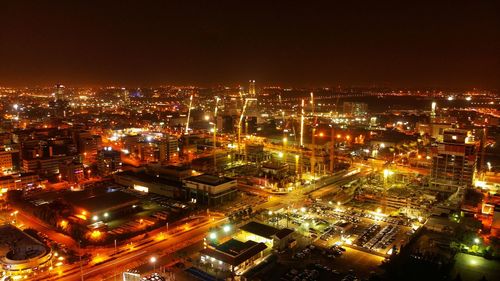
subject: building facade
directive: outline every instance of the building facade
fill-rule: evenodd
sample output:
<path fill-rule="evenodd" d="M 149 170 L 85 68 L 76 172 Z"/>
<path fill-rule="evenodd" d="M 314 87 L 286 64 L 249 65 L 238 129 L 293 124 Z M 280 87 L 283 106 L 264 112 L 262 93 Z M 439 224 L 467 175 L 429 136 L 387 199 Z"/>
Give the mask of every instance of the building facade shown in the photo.
<path fill-rule="evenodd" d="M 443 141 L 437 143 L 437 146 L 432 147 L 432 166 L 430 184 L 431 188 L 439 190 L 448 191 L 452 192 L 458 189 L 472 187 L 477 165 L 477 156 L 479 148 L 479 144 L 474 138 L 469 131 L 457 129 L 446 129 L 443 133 Z"/>

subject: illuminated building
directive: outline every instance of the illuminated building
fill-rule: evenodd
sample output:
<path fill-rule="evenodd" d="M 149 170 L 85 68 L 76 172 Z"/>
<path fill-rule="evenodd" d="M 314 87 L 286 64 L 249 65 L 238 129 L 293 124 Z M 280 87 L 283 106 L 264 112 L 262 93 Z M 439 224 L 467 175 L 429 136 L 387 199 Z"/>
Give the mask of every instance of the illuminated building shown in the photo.
<path fill-rule="evenodd" d="M 45 158 L 23 159 L 23 170 L 27 172 L 33 172 L 37 173 L 41 175 L 54 175 L 60 173 L 60 166 L 70 162 L 74 162 L 74 156 L 69 156 L 60 155 Z"/>
<path fill-rule="evenodd" d="M 99 151 L 97 159 L 97 166 L 99 174 L 103 175 L 105 176 L 115 172 L 121 169 L 122 165 L 121 159 L 121 155 L 120 151 L 112 150 L 111 147 L 108 147 L 104 149 L 100 151 Z"/>
<path fill-rule="evenodd" d="M 94 157 L 96 156 L 98 151 L 101 147 L 102 141 L 101 136 L 96 135 L 92 135 L 91 133 L 87 131 L 82 131 L 84 132 L 78 132 L 77 135 L 77 140 L 76 142 L 78 146 L 78 150 L 81 154 L 85 154 L 87 159 L 87 157 Z"/>
<path fill-rule="evenodd" d="M 86 193 L 82 192 L 74 192 L 66 193 L 64 196 L 65 201 L 69 203 L 73 208 L 74 214 L 86 224 L 92 224 L 112 217 L 115 218 L 135 211 L 140 204 L 140 200 L 134 196 L 121 191 L 113 191 L 97 195 L 93 195 L 89 193 Z"/>
<path fill-rule="evenodd" d="M 201 262 L 204 264 L 211 264 L 212 266 L 224 271 L 236 272 L 240 272 L 254 265 L 256 260 L 263 257 L 263 251 L 267 249 L 266 243 L 258 242 L 249 240 L 245 242 L 242 242 L 235 239 L 231 239 L 217 246 L 213 247 L 209 246 L 201 251 Z"/>
<path fill-rule="evenodd" d="M 127 171 L 116 173 L 113 176 L 116 183 L 133 189 L 139 192 L 156 194 L 170 198 L 180 199 L 185 197 L 183 191 L 181 178 L 171 176 L 169 177 L 154 171 L 141 171 L 137 172 Z"/>
<path fill-rule="evenodd" d="M 64 86 L 59 84 L 55 86 L 54 100 L 49 102 L 49 107 L 51 108 L 52 112 L 52 116 L 59 118 L 63 118 L 67 116 L 69 108 L 68 103 L 64 96 Z"/>
<path fill-rule="evenodd" d="M 51 249 L 25 232 L 11 225 L 0 226 L 0 264 L 3 274 L 8 276 L 23 275 L 28 275 L 36 271 L 36 270 L 50 266 L 50 261 L 52 257 L 52 253 Z"/>
<path fill-rule="evenodd" d="M 293 236 L 294 230 L 286 228 L 280 229 L 264 224 L 254 221 L 252 221 L 240 227 L 240 237 L 244 237 L 246 240 L 250 240 L 264 243 L 270 247 L 270 248 L 279 249 L 281 250 L 288 246 L 288 243 L 293 240 Z"/>
<path fill-rule="evenodd" d="M 159 150 L 159 160 L 160 162 L 169 161 L 173 158 L 174 155 L 178 153 L 179 144 L 178 143 L 178 139 L 174 137 L 170 136 L 167 135 L 167 136 L 161 139 L 158 144 Z"/>
<path fill-rule="evenodd" d="M 367 115 L 368 106 L 366 103 L 352 102 L 344 102 L 343 105 L 343 112 L 345 116 L 352 117 L 362 117 Z"/>
<path fill-rule="evenodd" d="M 475 141 L 473 137 L 468 130 L 452 129 L 445 129 L 443 135 L 443 141 L 438 143 L 432 149 L 433 158 L 430 184 L 432 188 L 440 190 L 452 191 L 463 188 L 472 187 L 474 176 L 476 171 L 477 155 L 479 147 L 479 143 Z"/>
<path fill-rule="evenodd" d="M 0 175 L 2 172 L 6 172 L 14 170 L 13 157 L 13 153 L 18 153 L 18 151 L 0 151 Z"/>
<path fill-rule="evenodd" d="M 39 176 L 35 173 L 19 173 L 0 177 L 0 189 L 16 190 L 20 190 L 29 189 L 37 187 L 40 181 Z"/>
<path fill-rule="evenodd" d="M 256 81 L 254 80 L 250 80 L 249 83 L 249 88 L 248 93 L 251 97 L 255 97 L 256 93 Z"/>
<path fill-rule="evenodd" d="M 231 178 L 214 176 L 212 175 L 206 174 L 192 177 L 183 180 L 183 185 L 187 190 L 187 199 L 194 200 L 199 204 L 214 205 L 229 201 L 236 197 L 236 180 Z"/>
<path fill-rule="evenodd" d="M 124 88 L 122 88 L 122 93 L 123 97 L 122 102 L 123 100 L 124 105 L 130 105 L 130 95 L 128 90 Z"/>

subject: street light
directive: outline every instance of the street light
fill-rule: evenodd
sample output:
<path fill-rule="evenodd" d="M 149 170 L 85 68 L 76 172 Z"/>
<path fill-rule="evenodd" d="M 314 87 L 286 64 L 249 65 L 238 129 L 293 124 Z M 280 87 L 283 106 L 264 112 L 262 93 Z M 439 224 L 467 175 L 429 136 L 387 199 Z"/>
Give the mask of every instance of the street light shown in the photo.
<path fill-rule="evenodd" d="M 153 265 L 153 274 L 156 270 L 155 266 L 156 264 L 157 258 L 153 256 L 153 257 L 150 258 L 150 261 Z"/>
<path fill-rule="evenodd" d="M 209 238 L 213 240 L 215 240 L 217 238 L 217 234 L 214 232 L 213 232 L 209 234 Z"/>
<path fill-rule="evenodd" d="M 479 244 L 480 243 L 480 239 L 478 238 L 474 238 L 474 242 L 475 244 Z"/>
<path fill-rule="evenodd" d="M 386 169 L 383 171 L 384 178 L 388 178 L 386 177 L 393 175 L 394 173 L 393 171 Z"/>
<path fill-rule="evenodd" d="M 226 225 L 223 227 L 223 231 L 226 233 L 228 233 L 231 229 L 230 225 Z"/>

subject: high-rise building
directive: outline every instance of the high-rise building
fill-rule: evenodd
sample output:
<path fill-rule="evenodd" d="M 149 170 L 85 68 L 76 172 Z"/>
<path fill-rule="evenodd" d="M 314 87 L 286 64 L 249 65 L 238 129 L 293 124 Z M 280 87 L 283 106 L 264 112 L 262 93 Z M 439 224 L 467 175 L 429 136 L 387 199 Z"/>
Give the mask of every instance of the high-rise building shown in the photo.
<path fill-rule="evenodd" d="M 122 100 L 125 105 L 129 105 L 130 103 L 130 96 L 129 92 L 126 88 L 122 88 L 123 100 Z"/>
<path fill-rule="evenodd" d="M 120 151 L 113 150 L 111 147 L 107 147 L 98 152 L 97 166 L 99 174 L 105 176 L 117 171 L 121 169 L 122 165 L 121 159 L 121 155 Z"/>
<path fill-rule="evenodd" d="M 449 191 L 466 188 L 472 186 L 476 170 L 477 160 L 477 156 L 479 149 L 479 142 L 475 141 L 470 131 L 458 129 L 445 129 L 443 135 L 443 141 L 438 142 L 436 146 L 432 147 L 432 151 L 433 159 L 430 184 L 432 188 L 440 190 Z"/>
<path fill-rule="evenodd" d="M 62 118 L 67 116 L 69 108 L 69 104 L 67 100 L 65 99 L 64 94 L 64 86 L 58 83 L 55 87 L 54 100 L 50 102 L 49 101 L 49 106 L 52 110 L 52 115 L 55 117 Z"/>
<path fill-rule="evenodd" d="M 160 156 L 159 157 L 160 162 L 169 161 L 171 160 L 174 155 L 174 154 L 178 153 L 178 139 L 174 137 L 167 135 L 166 137 L 160 140 L 158 144 Z"/>
<path fill-rule="evenodd" d="M 255 97 L 256 93 L 256 81 L 254 80 L 250 80 L 249 83 L 249 88 L 248 93 L 250 97 Z"/>
<path fill-rule="evenodd" d="M 55 87 L 54 99 L 56 102 L 60 100 L 64 100 L 63 94 L 64 86 L 60 84 L 57 84 Z"/>

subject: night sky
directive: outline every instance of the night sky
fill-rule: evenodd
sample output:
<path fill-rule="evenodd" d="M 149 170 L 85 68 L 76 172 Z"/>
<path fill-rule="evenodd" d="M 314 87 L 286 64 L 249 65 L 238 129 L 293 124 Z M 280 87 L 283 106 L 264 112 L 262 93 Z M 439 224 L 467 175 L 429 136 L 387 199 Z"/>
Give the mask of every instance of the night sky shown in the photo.
<path fill-rule="evenodd" d="M 204 86 L 245 83 L 254 78 L 261 85 L 304 86 L 366 86 L 496 88 L 500 87 L 500 10 L 497 1 L 336 1 L 304 1 L 300 4 L 295 1 L 187 1 L 35 1 L 1 0 L 0 5 L 0 86 L 52 85 L 58 82 L 74 86 L 116 85 L 139 86 L 174 84 L 192 84 Z"/>

